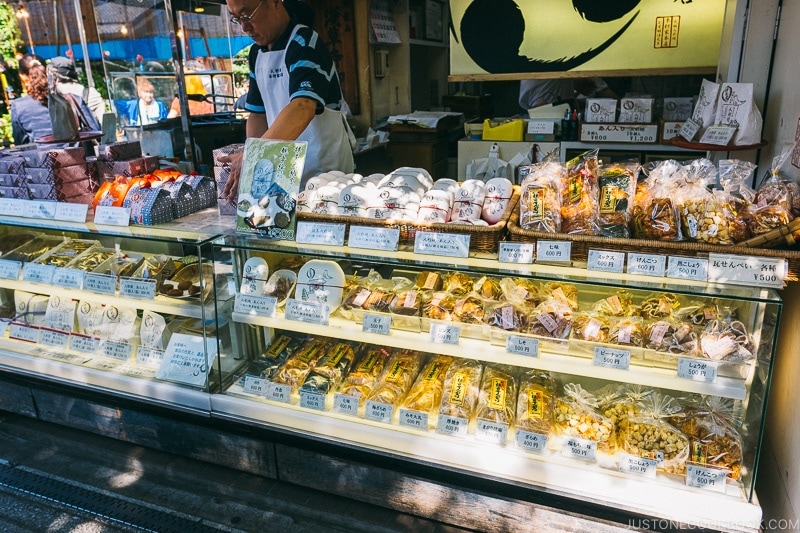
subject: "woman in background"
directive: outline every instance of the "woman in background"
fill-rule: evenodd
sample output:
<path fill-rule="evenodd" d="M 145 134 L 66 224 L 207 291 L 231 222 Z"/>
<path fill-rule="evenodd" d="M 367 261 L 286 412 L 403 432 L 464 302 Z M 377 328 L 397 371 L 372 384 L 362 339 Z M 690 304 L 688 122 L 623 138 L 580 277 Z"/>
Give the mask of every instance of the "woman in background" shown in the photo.
<path fill-rule="evenodd" d="M 53 133 L 47 104 L 49 91 L 45 64 L 43 59 L 33 54 L 26 54 L 19 62 L 19 75 L 24 89 L 27 94 L 12 101 L 10 113 L 12 122 L 12 135 L 16 146 L 33 142 L 39 138 Z"/>

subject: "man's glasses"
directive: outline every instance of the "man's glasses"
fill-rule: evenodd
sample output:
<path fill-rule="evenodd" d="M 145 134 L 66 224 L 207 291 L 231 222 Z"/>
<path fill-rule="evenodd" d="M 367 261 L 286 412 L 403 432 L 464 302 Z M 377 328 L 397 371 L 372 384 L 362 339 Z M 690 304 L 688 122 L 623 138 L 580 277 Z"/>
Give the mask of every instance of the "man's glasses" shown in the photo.
<path fill-rule="evenodd" d="M 229 19 L 231 23 L 236 24 L 241 26 L 245 24 L 250 22 L 256 14 L 260 8 L 265 2 L 267 0 L 261 0 L 259 3 L 250 15 L 244 15 L 236 17 L 237 16 L 231 16 Z"/>

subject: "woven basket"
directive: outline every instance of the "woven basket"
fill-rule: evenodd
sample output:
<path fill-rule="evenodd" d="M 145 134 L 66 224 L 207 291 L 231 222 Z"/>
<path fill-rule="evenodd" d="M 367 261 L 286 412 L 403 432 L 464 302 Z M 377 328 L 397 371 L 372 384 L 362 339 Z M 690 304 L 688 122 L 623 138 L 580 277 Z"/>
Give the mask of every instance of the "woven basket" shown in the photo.
<path fill-rule="evenodd" d="M 763 248 L 773 248 L 786 245 L 793 247 L 800 238 L 800 219 L 796 219 L 788 224 L 781 226 L 770 231 L 756 236 L 740 243 L 741 246 Z"/>
<path fill-rule="evenodd" d="M 510 241 L 535 243 L 539 240 L 555 240 L 571 242 L 571 256 L 573 260 L 587 261 L 589 249 L 604 249 L 624 252 L 693 257 L 703 257 L 711 253 L 729 254 L 747 256 L 759 256 L 773 258 L 784 258 L 787 262 L 787 276 L 784 281 L 798 281 L 800 277 L 800 250 L 785 250 L 747 246 L 742 243 L 735 245 L 720 245 L 683 241 L 662 241 L 628 238 L 616 238 L 588 235 L 574 235 L 527 230 L 519 227 L 519 213 L 515 212 L 508 221 L 508 232 Z M 795 228 L 800 234 L 800 224 Z"/>
<path fill-rule="evenodd" d="M 499 243 L 503 239 L 508 222 L 512 214 L 516 212 L 520 194 L 520 187 L 515 185 L 508 205 L 500 221 L 495 224 L 487 226 L 473 226 L 465 224 L 435 223 L 404 221 L 394 221 L 359 217 L 336 215 L 327 215 L 304 212 L 297 212 L 297 221 L 344 224 L 348 234 L 351 225 L 387 228 L 396 228 L 400 230 L 400 236 L 399 243 L 403 245 L 413 245 L 417 231 L 470 235 L 470 252 L 498 253 Z"/>

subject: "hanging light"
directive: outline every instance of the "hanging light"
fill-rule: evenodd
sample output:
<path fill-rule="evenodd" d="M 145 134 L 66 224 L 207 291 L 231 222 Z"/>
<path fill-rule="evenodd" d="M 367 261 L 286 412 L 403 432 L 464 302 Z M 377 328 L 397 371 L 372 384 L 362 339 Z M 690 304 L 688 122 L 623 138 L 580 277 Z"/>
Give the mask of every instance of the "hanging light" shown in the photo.
<path fill-rule="evenodd" d="M 22 4 L 16 12 L 16 17 L 19 19 L 25 19 L 29 18 L 30 15 L 26 8 Z"/>
<path fill-rule="evenodd" d="M 196 13 L 203 13 L 205 10 L 204 6 L 201 3 L 197 2 L 193 2 L 194 6 L 193 11 Z"/>
<path fill-rule="evenodd" d="M 128 30 L 126 25 L 122 24 L 120 28 L 120 32 L 122 35 L 126 35 L 128 34 Z"/>

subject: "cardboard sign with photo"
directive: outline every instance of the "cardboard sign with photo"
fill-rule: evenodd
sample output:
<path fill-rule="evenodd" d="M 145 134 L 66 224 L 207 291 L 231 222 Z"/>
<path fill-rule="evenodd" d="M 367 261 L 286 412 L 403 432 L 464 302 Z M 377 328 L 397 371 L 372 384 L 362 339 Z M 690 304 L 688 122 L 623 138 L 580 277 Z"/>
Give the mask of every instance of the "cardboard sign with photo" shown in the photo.
<path fill-rule="evenodd" d="M 302 141 L 292 142 L 257 139 L 246 139 L 238 192 L 238 202 L 236 208 L 236 231 L 242 233 L 255 234 L 269 239 L 282 240 L 293 240 L 295 235 L 296 211 L 297 200 L 307 149 L 307 142 Z"/>

